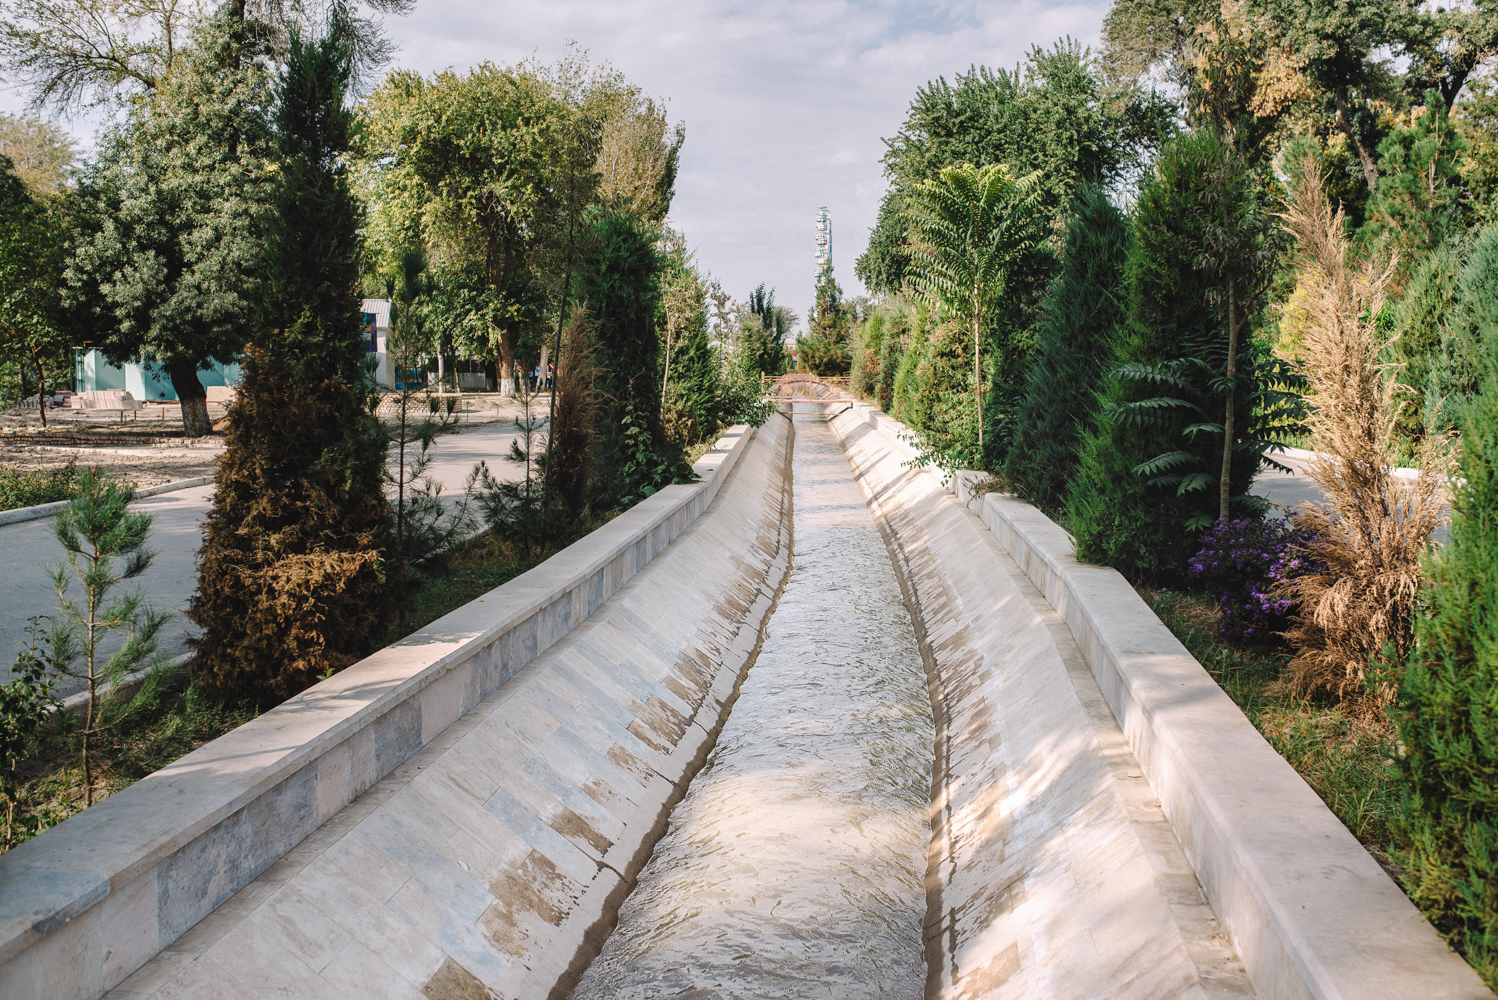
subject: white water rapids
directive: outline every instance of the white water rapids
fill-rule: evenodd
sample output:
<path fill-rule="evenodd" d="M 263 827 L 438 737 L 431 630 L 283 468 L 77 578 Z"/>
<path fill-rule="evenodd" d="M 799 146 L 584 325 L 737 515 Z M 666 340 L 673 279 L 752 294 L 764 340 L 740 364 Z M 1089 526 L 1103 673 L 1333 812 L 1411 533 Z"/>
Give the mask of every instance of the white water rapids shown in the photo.
<path fill-rule="evenodd" d="M 934 738 L 930 702 L 913 628 L 884 545 L 843 453 L 818 414 L 797 414 L 794 460 L 794 566 L 758 656 L 712 754 L 694 781 L 620 914 L 617 928 L 572 995 L 585 1000 L 664 997 L 717 998 L 921 998 L 926 976 L 922 945 L 930 783 Z"/>

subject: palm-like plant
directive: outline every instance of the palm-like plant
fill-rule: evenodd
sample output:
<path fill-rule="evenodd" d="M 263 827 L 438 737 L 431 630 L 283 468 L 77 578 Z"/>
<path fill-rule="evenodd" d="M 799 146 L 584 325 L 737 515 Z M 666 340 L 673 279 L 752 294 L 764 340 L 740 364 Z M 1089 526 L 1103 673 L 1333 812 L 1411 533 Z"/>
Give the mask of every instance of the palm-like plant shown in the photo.
<path fill-rule="evenodd" d="M 960 164 L 943 169 L 937 178 L 923 182 L 911 193 L 909 213 L 910 259 L 906 274 L 913 287 L 941 310 L 971 330 L 973 339 L 973 390 L 977 408 L 979 449 L 983 446 L 981 347 L 983 329 L 1004 293 L 1015 266 L 1044 239 L 1044 217 L 1038 205 L 1038 172 L 1017 179 L 1007 165 L 995 164 L 982 167 Z"/>

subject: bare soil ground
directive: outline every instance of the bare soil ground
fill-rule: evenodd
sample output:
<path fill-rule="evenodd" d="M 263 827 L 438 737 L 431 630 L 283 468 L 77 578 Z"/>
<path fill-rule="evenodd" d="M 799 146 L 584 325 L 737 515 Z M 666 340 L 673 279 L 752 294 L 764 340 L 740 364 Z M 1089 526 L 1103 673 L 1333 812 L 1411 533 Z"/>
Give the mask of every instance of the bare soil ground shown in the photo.
<path fill-rule="evenodd" d="M 213 475 L 222 447 L 221 435 L 195 439 L 183 438 L 180 413 L 176 405 L 147 404 L 142 410 L 124 413 L 49 409 L 44 433 L 37 412 L 0 412 L 0 465 L 23 472 L 61 468 L 71 459 L 81 465 L 95 465 L 108 469 L 142 488 L 179 480 Z M 520 401 L 495 394 L 465 393 L 457 415 L 460 426 L 513 421 L 524 414 Z M 548 393 L 532 397 L 532 416 L 545 419 L 549 403 Z M 222 404 L 209 404 L 210 415 L 217 424 L 228 409 Z"/>
<path fill-rule="evenodd" d="M 107 469 L 142 488 L 180 480 L 213 475 L 221 450 L 204 448 L 188 451 L 157 446 L 146 446 L 128 449 L 45 448 L 25 446 L 0 446 L 0 465 L 26 472 L 64 467 L 71 458 L 80 466 L 97 466 Z"/>

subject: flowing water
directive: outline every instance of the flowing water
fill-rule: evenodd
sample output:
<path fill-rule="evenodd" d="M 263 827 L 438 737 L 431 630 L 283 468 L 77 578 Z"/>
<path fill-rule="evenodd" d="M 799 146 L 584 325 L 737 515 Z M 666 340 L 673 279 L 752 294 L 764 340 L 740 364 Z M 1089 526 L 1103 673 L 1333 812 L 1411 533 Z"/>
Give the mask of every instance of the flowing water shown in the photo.
<path fill-rule="evenodd" d="M 885 548 L 845 458 L 820 416 L 797 414 L 794 460 L 794 566 L 762 647 L 709 759 L 692 784 L 620 914 L 619 925 L 573 994 L 579 998 L 921 998 L 926 979 L 922 942 L 929 792 L 934 740 L 930 703 L 913 629 Z"/>

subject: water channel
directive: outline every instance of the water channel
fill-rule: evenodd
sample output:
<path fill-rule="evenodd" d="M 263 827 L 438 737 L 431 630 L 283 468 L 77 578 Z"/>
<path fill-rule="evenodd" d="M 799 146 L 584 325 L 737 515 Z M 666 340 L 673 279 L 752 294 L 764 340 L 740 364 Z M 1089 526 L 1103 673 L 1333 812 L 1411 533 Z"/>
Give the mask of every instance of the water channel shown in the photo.
<path fill-rule="evenodd" d="M 576 998 L 761 998 L 922 997 L 926 975 L 922 943 L 929 798 L 934 739 L 930 702 L 914 631 L 888 556 L 845 456 L 818 413 L 797 413 L 794 459 L 794 566 L 759 653 L 712 754 L 694 781 L 620 914 L 617 928 L 573 994 Z"/>

